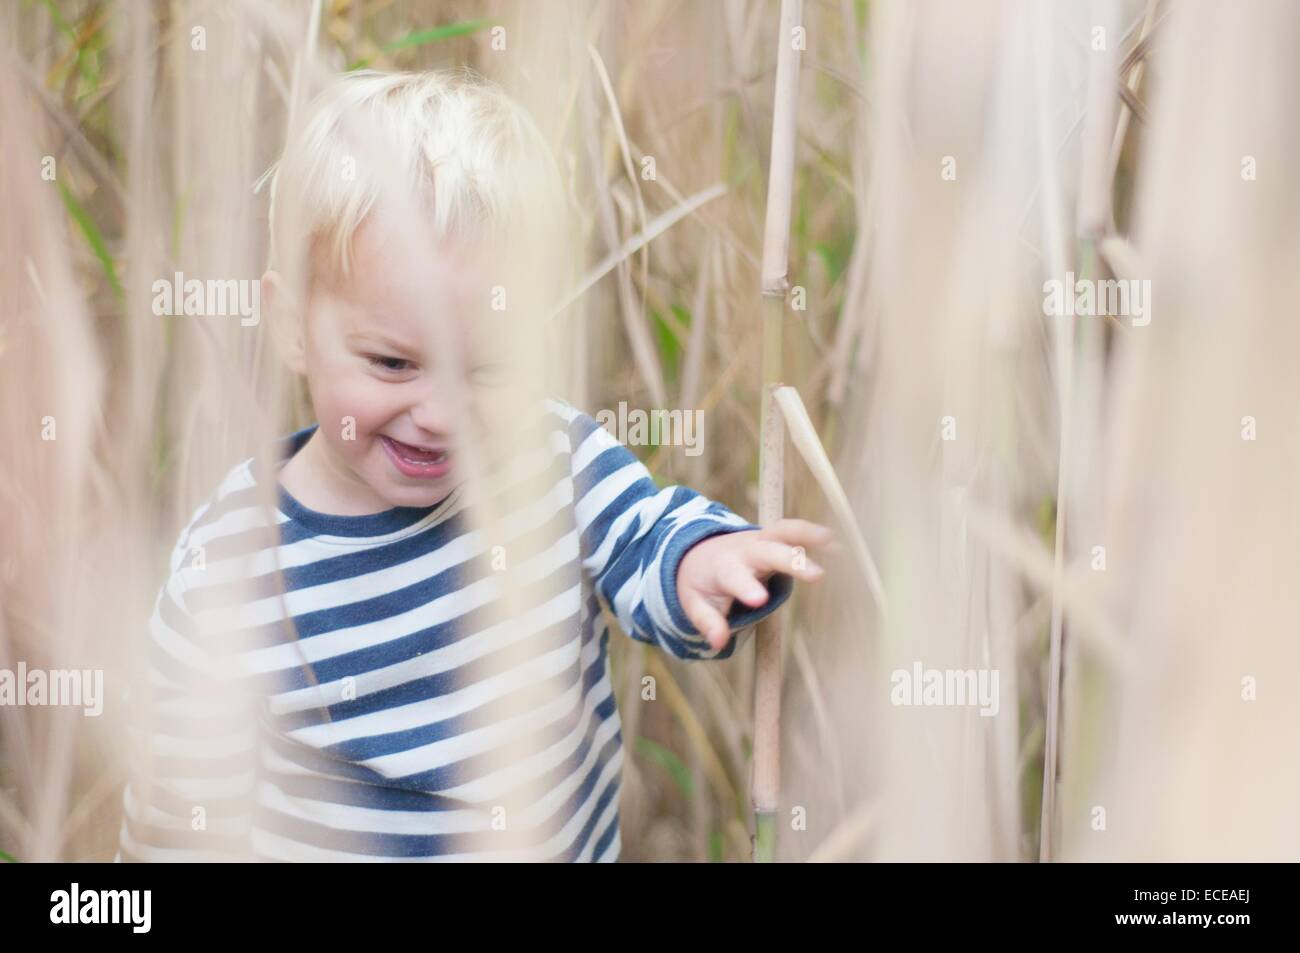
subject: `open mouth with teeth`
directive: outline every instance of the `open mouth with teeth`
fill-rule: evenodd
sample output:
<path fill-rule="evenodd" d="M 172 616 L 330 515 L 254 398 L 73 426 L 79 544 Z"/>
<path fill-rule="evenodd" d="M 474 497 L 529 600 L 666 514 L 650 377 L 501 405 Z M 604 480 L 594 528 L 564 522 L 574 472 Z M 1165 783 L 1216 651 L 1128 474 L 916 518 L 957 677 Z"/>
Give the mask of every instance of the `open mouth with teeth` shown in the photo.
<path fill-rule="evenodd" d="M 417 446 L 398 441 L 385 435 L 381 435 L 380 440 L 391 461 L 400 473 L 408 477 L 423 479 L 434 479 L 444 475 L 450 470 L 450 456 L 447 448 L 429 448 Z"/>

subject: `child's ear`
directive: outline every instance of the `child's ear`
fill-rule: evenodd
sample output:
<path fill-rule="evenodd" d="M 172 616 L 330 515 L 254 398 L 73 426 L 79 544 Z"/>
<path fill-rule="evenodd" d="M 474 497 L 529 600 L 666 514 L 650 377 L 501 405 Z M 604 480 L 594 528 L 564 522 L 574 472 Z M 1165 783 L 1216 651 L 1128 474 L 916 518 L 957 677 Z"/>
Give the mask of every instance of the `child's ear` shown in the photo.
<path fill-rule="evenodd" d="M 305 316 L 303 304 L 290 290 L 283 276 L 273 269 L 268 269 L 261 279 L 261 293 L 264 307 L 269 315 L 275 346 L 282 360 L 289 369 L 299 375 L 306 375 L 305 337 Z"/>

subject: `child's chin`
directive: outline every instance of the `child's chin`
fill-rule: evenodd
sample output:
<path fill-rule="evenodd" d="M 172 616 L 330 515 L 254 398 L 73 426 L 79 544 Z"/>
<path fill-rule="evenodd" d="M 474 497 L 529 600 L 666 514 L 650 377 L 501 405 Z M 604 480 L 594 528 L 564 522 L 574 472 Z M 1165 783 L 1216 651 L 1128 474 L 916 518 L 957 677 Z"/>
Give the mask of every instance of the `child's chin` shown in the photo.
<path fill-rule="evenodd" d="M 394 507 L 427 508 L 439 502 L 447 496 L 451 488 L 451 484 L 445 477 L 427 483 L 422 486 L 399 485 L 390 487 L 384 495 L 387 501 Z"/>

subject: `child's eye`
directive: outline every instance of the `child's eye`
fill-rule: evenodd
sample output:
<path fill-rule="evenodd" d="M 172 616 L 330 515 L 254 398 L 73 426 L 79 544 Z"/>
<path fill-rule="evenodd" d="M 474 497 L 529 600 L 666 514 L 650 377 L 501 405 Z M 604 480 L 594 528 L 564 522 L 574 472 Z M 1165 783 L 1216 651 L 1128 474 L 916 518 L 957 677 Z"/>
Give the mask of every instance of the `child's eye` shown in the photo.
<path fill-rule="evenodd" d="M 398 358 L 375 355 L 369 355 L 368 360 L 374 366 L 379 367 L 385 370 L 397 372 L 408 369 L 411 362 L 407 360 Z"/>
<path fill-rule="evenodd" d="M 471 377 L 474 382 L 483 385 L 496 385 L 504 382 L 505 374 L 505 366 L 501 364 L 482 364 L 472 368 Z"/>

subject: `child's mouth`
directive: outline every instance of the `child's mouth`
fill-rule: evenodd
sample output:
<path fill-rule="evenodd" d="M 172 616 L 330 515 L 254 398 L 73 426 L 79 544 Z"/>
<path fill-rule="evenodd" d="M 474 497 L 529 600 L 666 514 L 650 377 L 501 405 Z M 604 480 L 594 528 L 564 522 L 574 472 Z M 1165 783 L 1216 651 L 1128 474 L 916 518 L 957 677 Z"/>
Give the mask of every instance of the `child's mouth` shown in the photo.
<path fill-rule="evenodd" d="M 385 435 L 380 435 L 381 442 L 390 459 L 399 472 L 408 477 L 424 479 L 435 479 L 446 474 L 450 468 L 450 459 L 447 450 L 430 450 L 403 443 Z"/>

